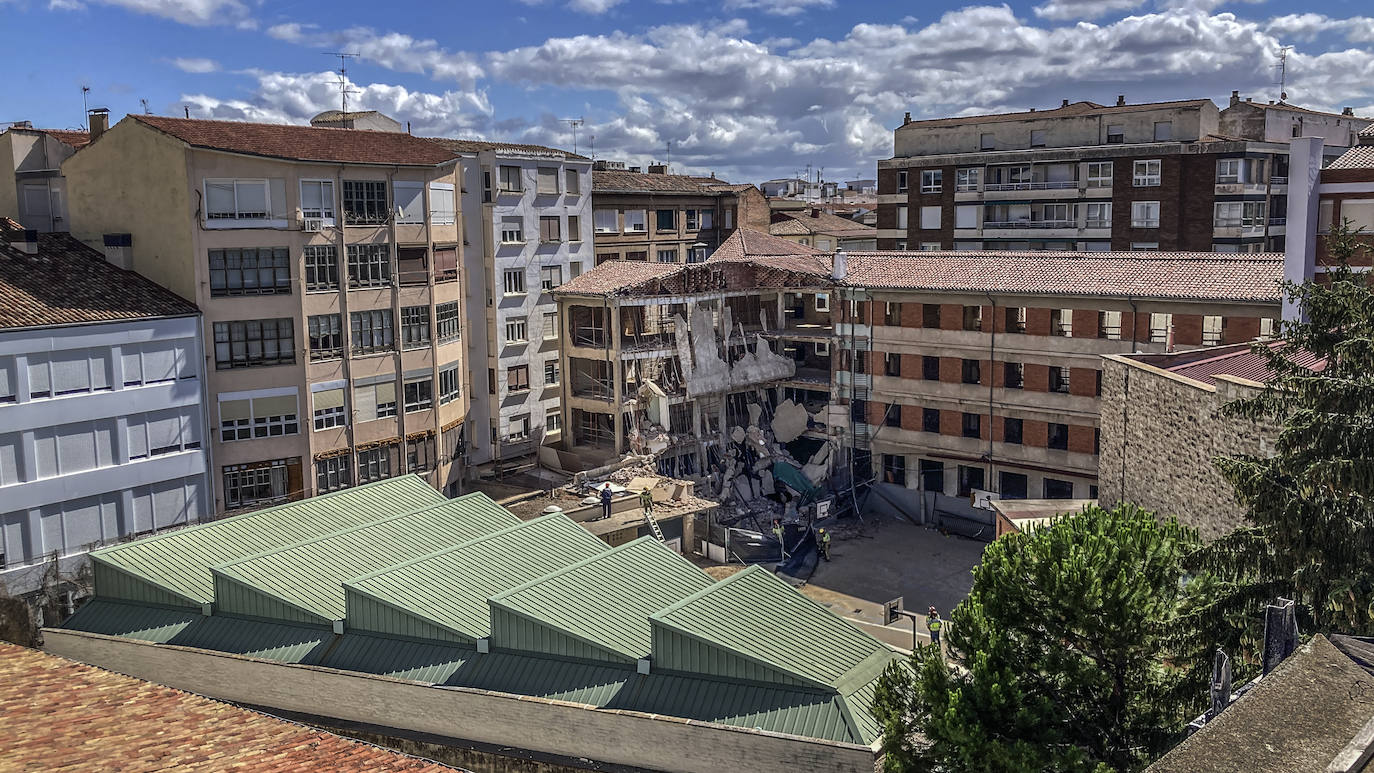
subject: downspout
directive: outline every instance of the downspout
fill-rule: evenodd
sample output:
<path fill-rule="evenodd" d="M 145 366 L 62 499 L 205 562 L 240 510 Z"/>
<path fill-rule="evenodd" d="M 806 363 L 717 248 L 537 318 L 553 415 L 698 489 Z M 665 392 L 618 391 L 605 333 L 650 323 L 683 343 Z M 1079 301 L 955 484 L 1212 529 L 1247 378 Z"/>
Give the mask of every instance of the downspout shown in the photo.
<path fill-rule="evenodd" d="M 1132 298 L 1127 298 L 1128 303 L 1132 309 L 1132 325 L 1131 350 L 1134 354 L 1139 352 L 1138 333 L 1138 307 L 1136 301 Z"/>
<path fill-rule="evenodd" d="M 996 316 L 997 308 L 995 300 L 991 293 L 986 293 L 991 305 L 992 313 L 988 322 L 990 326 L 989 331 L 988 416 L 989 420 L 988 429 L 989 434 L 987 456 L 987 490 L 995 492 L 1000 494 L 1000 486 L 994 486 L 993 466 L 994 410 L 995 378 L 996 363 L 995 356 Z"/>
<path fill-rule="evenodd" d="M 404 470 L 408 456 L 406 449 L 407 430 L 405 405 L 403 347 L 400 337 L 402 330 L 400 315 L 399 263 L 397 234 L 395 216 L 394 188 L 395 174 L 399 172 L 399 166 L 393 166 L 393 170 L 388 173 L 387 182 L 389 194 L 387 220 L 389 236 L 389 266 L 391 283 L 391 307 L 389 311 L 393 319 L 393 339 L 395 346 L 393 357 L 397 374 L 401 376 L 402 386 L 397 395 L 398 407 L 397 413 L 399 442 L 395 475 L 405 474 Z M 431 400 L 433 400 L 433 390 L 431 386 Z"/>
<path fill-rule="evenodd" d="M 340 165 L 333 185 L 337 192 L 336 207 L 336 263 L 341 291 L 340 310 L 340 339 L 351 339 L 351 324 L 348 299 L 351 280 L 348 270 L 346 236 L 346 212 L 342 204 L 344 166 Z M 351 478 L 356 482 L 357 476 L 356 454 L 357 450 L 355 428 L 357 418 L 353 408 L 356 398 L 351 377 L 353 340 L 343 340 L 342 370 L 345 383 L 346 403 L 349 407 L 346 435 L 348 441 Z M 313 423 L 313 393 L 311 393 L 312 407 L 312 427 Z M 308 337 L 308 318 L 306 332 Z"/>

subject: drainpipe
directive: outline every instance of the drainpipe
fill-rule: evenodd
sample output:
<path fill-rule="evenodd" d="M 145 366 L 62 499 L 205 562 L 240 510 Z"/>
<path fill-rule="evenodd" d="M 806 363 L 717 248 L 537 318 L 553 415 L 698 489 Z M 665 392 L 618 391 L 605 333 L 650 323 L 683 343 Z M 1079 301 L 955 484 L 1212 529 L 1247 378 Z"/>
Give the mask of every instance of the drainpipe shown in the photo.
<path fill-rule="evenodd" d="M 398 408 L 397 413 L 399 442 L 396 474 L 404 474 L 407 456 L 405 447 L 407 433 L 405 405 L 403 348 L 401 334 L 398 245 L 398 241 L 395 217 L 394 199 L 389 199 L 390 206 L 388 211 L 389 253 L 389 263 L 391 279 L 391 307 L 389 311 L 393 318 L 394 341 L 396 348 L 393 354 L 397 375 L 401 376 L 402 388 L 397 394 Z M 399 172 L 399 166 L 394 166 L 392 171 L 388 173 L 387 182 L 389 194 L 394 195 L 394 186 L 395 174 Z M 431 387 L 431 398 L 433 401 L 433 387 Z"/>
<path fill-rule="evenodd" d="M 993 479 L 994 396 L 995 374 L 995 362 L 996 314 L 997 306 L 994 298 L 991 293 L 987 293 L 991 306 L 992 311 L 989 322 L 989 372 L 988 376 L 989 390 L 988 404 L 989 432 L 987 459 L 987 490 L 996 492 L 1000 494 L 1000 486 L 994 484 Z"/>
<path fill-rule="evenodd" d="M 1139 353 L 1138 342 L 1138 307 L 1136 301 L 1132 298 L 1127 298 L 1128 303 L 1132 309 L 1132 324 L 1131 351 L 1135 353 Z"/>

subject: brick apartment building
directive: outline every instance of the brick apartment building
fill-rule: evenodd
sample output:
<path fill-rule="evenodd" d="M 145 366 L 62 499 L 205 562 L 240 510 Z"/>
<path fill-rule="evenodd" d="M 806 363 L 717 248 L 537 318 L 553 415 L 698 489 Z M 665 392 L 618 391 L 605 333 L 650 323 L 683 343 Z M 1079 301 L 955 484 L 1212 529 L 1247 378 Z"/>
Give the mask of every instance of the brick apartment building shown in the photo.
<path fill-rule="evenodd" d="M 663 263 L 703 262 L 738 227 L 767 232 L 770 218 L 768 201 L 756 187 L 748 184 L 730 184 L 716 178 L 668 174 L 667 165 L 650 165 L 647 172 L 625 171 L 619 163 L 597 161 L 592 174 L 593 232 L 597 265 L 612 260 L 641 261 Z"/>
<path fill-rule="evenodd" d="M 1207 99 L 1142 104 L 1067 102 L 1052 110 L 914 121 L 908 119 L 894 132 L 894 157 L 879 162 L 878 248 L 901 250 L 1139 250 L 1243 252 L 1282 251 L 1287 230 L 1288 142 L 1299 131 L 1325 135 L 1324 155 L 1334 160 L 1371 121 L 1353 115 L 1321 113 L 1287 105 L 1261 105 L 1236 98 L 1224 112 Z"/>
<path fill-rule="evenodd" d="M 461 234 L 458 159 L 450 150 L 407 134 L 131 115 L 107 130 L 93 122 L 92 142 L 64 162 L 73 234 L 90 243 L 111 234 L 128 246 L 128 266 L 194 303 L 203 311 L 214 491 L 212 513 L 293 499 L 410 472 L 421 473 L 434 487 L 455 490 L 461 471 L 459 447 L 471 384 L 463 350 L 460 272 Z"/>

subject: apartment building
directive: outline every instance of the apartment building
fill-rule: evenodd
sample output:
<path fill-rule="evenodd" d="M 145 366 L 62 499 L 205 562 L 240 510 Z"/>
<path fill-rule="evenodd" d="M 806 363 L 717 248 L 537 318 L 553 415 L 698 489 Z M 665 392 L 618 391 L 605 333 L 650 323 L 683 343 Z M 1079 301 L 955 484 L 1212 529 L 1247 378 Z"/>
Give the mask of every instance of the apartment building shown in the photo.
<path fill-rule="evenodd" d="M 798 209 L 783 209 L 775 206 L 772 211 L 768 234 L 824 251 L 842 249 L 848 251 L 872 251 L 877 249 L 877 229 L 858 221 L 837 215 L 819 206 L 808 206 Z"/>
<path fill-rule="evenodd" d="M 27 120 L 10 125 L 0 136 L 0 217 L 10 218 L 20 223 L 24 228 L 47 232 L 68 230 L 64 182 L 60 168 L 63 161 L 89 142 L 90 133 L 78 130 L 34 129 Z M 91 124 L 101 129 L 108 120 L 108 115 L 103 109 L 91 112 Z"/>
<path fill-rule="evenodd" d="M 1219 135 L 1273 143 L 1286 143 L 1292 139 L 1306 137 L 1321 137 L 1328 158 L 1358 144 L 1359 133 L 1374 124 L 1374 119 L 1356 116 L 1352 107 L 1346 107 L 1339 113 L 1316 111 L 1283 102 L 1256 103 L 1252 98 L 1241 98 L 1238 91 L 1233 91 L 1227 108 L 1221 111 L 1219 118 Z"/>
<path fill-rule="evenodd" d="M 1222 131 L 1223 115 L 1209 99 L 1127 105 L 1120 97 L 1115 105 L 1065 101 L 1058 109 L 917 121 L 907 120 L 894 132 L 894 157 L 879 162 L 879 248 L 898 250 L 969 250 L 1190 251 L 1251 252 L 1284 250 L 1288 189 L 1288 137 L 1276 137 L 1267 119 L 1257 122 L 1240 114 L 1255 108 L 1244 100 L 1228 109 L 1225 123 L 1239 134 Z M 1364 120 L 1345 115 L 1334 119 L 1349 123 Z M 1341 150 L 1333 144 L 1326 153 L 1333 159 Z"/>
<path fill-rule="evenodd" d="M 66 592 L 93 547 L 198 521 L 212 512 L 204 402 L 206 385 L 199 313 L 194 305 L 134 273 L 107 262 L 107 256 L 64 233 L 41 233 L 21 228 L 15 220 L 0 218 L 0 591 L 22 597 L 40 590 Z M 114 237 L 108 252 L 114 264 L 123 260 L 123 239 Z"/>
<path fill-rule="evenodd" d="M 1296 174 L 1292 200 L 1294 235 L 1287 247 L 1285 275 L 1288 280 L 1299 283 L 1320 276 L 1331 262 L 1328 250 L 1327 237 L 1333 225 L 1341 222 L 1357 233 L 1356 237 L 1367 249 L 1351 258 L 1351 264 L 1365 269 L 1374 264 L 1374 125 L 1362 130 L 1358 136 L 1358 143 L 1328 165 L 1324 165 L 1322 140 L 1318 138 L 1301 138 L 1292 140 L 1292 158 Z M 1290 303 L 1285 305 L 1284 318 L 1293 318 L 1299 310 Z"/>
<path fill-rule="evenodd" d="M 131 267 L 199 306 L 204 314 L 215 512 L 293 499 L 411 472 L 422 474 L 435 488 L 457 491 L 469 380 L 463 353 L 458 158 L 432 142 L 399 133 L 129 115 L 65 162 L 74 235 L 88 240 L 109 232 L 131 234 Z"/>
<path fill-rule="evenodd" d="M 766 199 L 756 187 L 746 184 L 733 185 L 712 177 L 698 177 L 668 174 L 667 165 L 651 165 L 646 172 L 620 170 L 605 162 L 597 162 L 592 175 L 593 230 L 597 265 L 612 260 L 676 263 L 702 262 L 738 227 L 766 232 L 769 224 L 769 207 Z"/>
<path fill-rule="evenodd" d="M 563 427 L 557 306 L 550 292 L 592 265 L 591 160 L 562 150 L 533 145 L 438 139 L 438 143 L 461 157 L 460 190 L 464 227 L 465 300 L 468 326 L 467 359 L 476 383 L 469 397 L 473 430 L 469 435 L 468 461 L 478 470 L 493 462 L 504 469 L 533 460 L 537 447 L 559 441 Z"/>

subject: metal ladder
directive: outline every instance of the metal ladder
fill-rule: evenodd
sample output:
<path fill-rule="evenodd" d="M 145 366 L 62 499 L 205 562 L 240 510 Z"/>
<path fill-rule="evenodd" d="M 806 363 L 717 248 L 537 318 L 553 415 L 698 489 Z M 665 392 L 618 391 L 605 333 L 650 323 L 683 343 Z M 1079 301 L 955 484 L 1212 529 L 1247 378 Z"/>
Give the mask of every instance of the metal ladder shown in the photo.
<path fill-rule="evenodd" d="M 644 518 L 652 533 L 659 542 L 666 544 L 666 540 L 658 522 L 651 513 L 646 511 L 644 514 Z"/>

